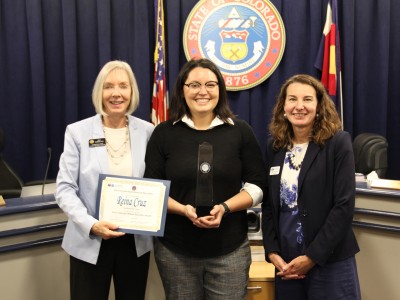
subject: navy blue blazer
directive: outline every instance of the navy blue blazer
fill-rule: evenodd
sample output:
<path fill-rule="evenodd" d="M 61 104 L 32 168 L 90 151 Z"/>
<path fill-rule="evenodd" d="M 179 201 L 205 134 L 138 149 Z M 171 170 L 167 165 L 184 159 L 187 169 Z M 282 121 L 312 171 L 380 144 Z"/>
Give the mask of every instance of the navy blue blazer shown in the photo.
<path fill-rule="evenodd" d="M 353 150 L 350 134 L 344 131 L 339 131 L 321 147 L 310 141 L 300 170 L 298 188 L 298 202 L 299 216 L 302 223 L 305 245 L 305 254 L 318 264 L 322 266 L 329 262 L 339 261 L 352 256 L 360 250 L 352 229 L 352 222 L 355 203 L 355 167 Z M 280 252 L 279 229 L 280 197 L 280 181 L 286 149 L 272 150 L 272 138 L 267 144 L 266 157 L 268 184 L 262 207 L 262 219 L 263 241 L 267 261 L 269 252 Z"/>

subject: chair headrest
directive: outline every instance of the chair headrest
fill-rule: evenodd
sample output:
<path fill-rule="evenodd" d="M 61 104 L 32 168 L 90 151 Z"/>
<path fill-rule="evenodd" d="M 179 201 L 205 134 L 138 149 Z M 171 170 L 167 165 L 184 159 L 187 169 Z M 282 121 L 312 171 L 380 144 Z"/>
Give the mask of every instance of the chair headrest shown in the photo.
<path fill-rule="evenodd" d="M 379 178 L 384 178 L 388 166 L 387 163 L 387 155 L 388 143 L 385 137 L 378 134 L 370 133 L 362 133 L 355 138 L 353 142 L 353 146 L 355 162 L 355 170 L 359 173 L 368 174 L 373 171 L 377 171 Z"/>
<path fill-rule="evenodd" d="M 388 143 L 386 139 L 386 138 L 381 135 L 373 133 L 362 133 L 357 136 L 356 137 L 353 142 L 353 148 L 355 157 L 355 161 L 356 165 L 358 164 L 360 159 L 362 155 L 367 149 L 372 147 L 373 145 L 380 144 L 384 147 L 388 148 Z"/>

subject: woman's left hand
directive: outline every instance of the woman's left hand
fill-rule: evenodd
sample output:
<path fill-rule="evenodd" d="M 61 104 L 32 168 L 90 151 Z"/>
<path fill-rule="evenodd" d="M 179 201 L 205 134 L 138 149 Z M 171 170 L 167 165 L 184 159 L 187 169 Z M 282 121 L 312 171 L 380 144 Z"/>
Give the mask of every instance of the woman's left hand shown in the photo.
<path fill-rule="evenodd" d="M 196 226 L 200 228 L 209 228 L 207 229 L 215 228 L 219 228 L 222 218 L 225 212 L 225 209 L 220 205 L 215 205 L 211 211 L 209 216 L 199 217 L 192 223 Z"/>

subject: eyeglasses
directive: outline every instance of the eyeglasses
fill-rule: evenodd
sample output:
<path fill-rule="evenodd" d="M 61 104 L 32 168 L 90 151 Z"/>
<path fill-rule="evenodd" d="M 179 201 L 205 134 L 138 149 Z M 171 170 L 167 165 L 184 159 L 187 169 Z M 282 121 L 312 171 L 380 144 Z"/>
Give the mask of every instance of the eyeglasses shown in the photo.
<path fill-rule="evenodd" d="M 188 87 L 191 92 L 196 92 L 200 91 L 201 87 L 203 84 L 201 84 L 198 82 L 192 82 L 188 84 L 183 84 Z M 206 90 L 209 92 L 214 91 L 219 84 L 218 83 L 218 82 L 213 81 L 209 81 L 204 84 L 204 85 Z"/>

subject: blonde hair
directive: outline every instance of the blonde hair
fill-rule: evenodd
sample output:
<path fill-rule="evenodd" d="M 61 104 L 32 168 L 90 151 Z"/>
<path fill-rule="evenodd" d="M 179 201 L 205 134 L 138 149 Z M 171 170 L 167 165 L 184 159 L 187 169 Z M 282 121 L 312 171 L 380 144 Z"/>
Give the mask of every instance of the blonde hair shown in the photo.
<path fill-rule="evenodd" d="M 342 125 L 334 103 L 328 94 L 325 88 L 321 82 L 310 75 L 304 74 L 299 74 L 291 77 L 281 87 L 280 92 L 273 110 L 271 123 L 269 125 L 269 131 L 274 140 L 273 147 L 275 150 L 286 147 L 293 147 L 293 130 L 291 124 L 284 116 L 284 106 L 287 94 L 287 89 L 290 84 L 295 83 L 307 84 L 314 88 L 316 92 L 317 102 L 317 115 L 314 121 L 313 128 L 311 135 L 310 140 L 321 146 L 338 131 L 342 129 Z"/>
<path fill-rule="evenodd" d="M 92 101 L 95 108 L 96 112 L 104 116 L 108 116 L 107 115 L 103 108 L 103 88 L 104 82 L 109 74 L 116 69 L 124 70 L 128 75 L 131 87 L 130 103 L 125 115 L 129 115 L 133 113 L 137 108 L 139 104 L 139 92 L 136 80 L 133 72 L 131 68 L 128 63 L 117 60 L 106 63 L 100 71 L 96 79 L 92 92 Z"/>

